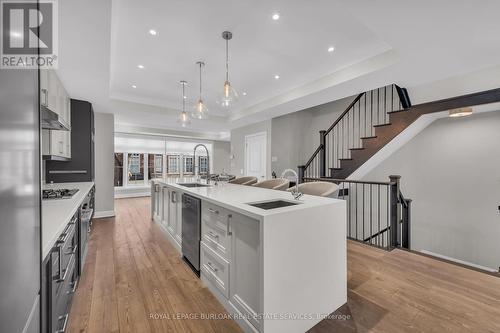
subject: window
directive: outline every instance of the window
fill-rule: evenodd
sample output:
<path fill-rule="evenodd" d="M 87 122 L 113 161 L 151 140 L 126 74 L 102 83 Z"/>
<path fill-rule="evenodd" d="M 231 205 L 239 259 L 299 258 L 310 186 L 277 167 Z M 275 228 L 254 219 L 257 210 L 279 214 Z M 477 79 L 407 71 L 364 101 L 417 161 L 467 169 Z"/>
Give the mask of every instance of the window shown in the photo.
<path fill-rule="evenodd" d="M 115 187 L 119 187 L 123 186 L 123 162 L 124 154 L 122 153 L 115 153 L 114 156 L 114 185 Z"/>
<path fill-rule="evenodd" d="M 207 156 L 199 156 L 198 158 L 199 174 L 207 173 L 208 169 L 208 160 Z"/>
<path fill-rule="evenodd" d="M 188 173 L 190 174 L 194 173 L 193 158 L 194 160 L 193 156 L 189 155 L 185 155 L 184 158 L 184 173 Z"/>
<path fill-rule="evenodd" d="M 179 169 L 179 155 L 167 155 L 167 173 L 170 174 L 179 174 L 180 170 Z"/>
<path fill-rule="evenodd" d="M 132 153 L 128 153 L 128 185 L 131 186 L 144 185 L 144 154 Z"/>
<path fill-rule="evenodd" d="M 163 155 L 159 154 L 148 154 L 148 179 L 150 184 L 151 179 L 157 178 L 161 178 L 163 175 Z"/>

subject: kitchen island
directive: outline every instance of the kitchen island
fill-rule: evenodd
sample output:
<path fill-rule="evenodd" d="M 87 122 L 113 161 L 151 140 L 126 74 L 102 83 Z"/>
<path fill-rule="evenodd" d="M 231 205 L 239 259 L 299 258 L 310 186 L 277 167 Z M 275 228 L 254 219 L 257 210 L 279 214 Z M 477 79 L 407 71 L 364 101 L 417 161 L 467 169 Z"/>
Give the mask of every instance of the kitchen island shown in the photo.
<path fill-rule="evenodd" d="M 171 242 L 180 252 L 183 238 L 182 223 L 183 201 L 193 197 L 201 201 L 200 218 L 201 222 L 199 267 L 201 280 L 246 332 L 305 332 L 347 302 L 346 265 L 346 204 L 341 200 L 305 195 L 297 201 L 287 192 L 223 183 L 200 187 L 185 187 L 183 183 L 193 183 L 193 179 L 157 179 L 152 182 L 152 219 L 160 225 Z M 273 208 L 278 205 L 288 205 L 283 207 Z"/>

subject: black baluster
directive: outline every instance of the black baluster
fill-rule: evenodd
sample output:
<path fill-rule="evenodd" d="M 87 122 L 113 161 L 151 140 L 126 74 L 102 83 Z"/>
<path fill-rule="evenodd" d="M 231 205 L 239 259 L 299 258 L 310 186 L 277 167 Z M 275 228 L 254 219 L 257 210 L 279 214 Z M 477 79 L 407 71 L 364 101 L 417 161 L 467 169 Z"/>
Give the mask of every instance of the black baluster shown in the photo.
<path fill-rule="evenodd" d="M 351 237 L 351 184 L 349 181 L 348 186 L 348 206 L 349 216 L 348 214 L 349 222 L 349 234 Z"/>
<path fill-rule="evenodd" d="M 372 189 L 372 185 L 371 183 L 369 187 L 370 189 L 370 236 L 374 235 L 373 234 L 373 230 L 372 225 L 373 224 L 372 219 Z M 372 246 L 372 238 L 370 238 L 370 243 Z"/>
<path fill-rule="evenodd" d="M 358 237 L 358 183 L 355 183 L 356 200 L 356 229 L 355 227 L 356 235 L 356 239 L 360 239 Z"/>
<path fill-rule="evenodd" d="M 387 121 L 387 94 L 386 90 L 387 86 L 384 86 L 384 123 L 388 122 Z"/>
<path fill-rule="evenodd" d="M 362 187 L 362 200 L 363 216 L 362 220 L 363 224 L 363 236 L 362 238 L 364 241 L 365 237 L 365 185 L 363 182 Z"/>
<path fill-rule="evenodd" d="M 380 232 L 380 184 L 378 184 L 378 197 L 377 195 L 378 201 L 378 232 Z M 380 246 L 379 241 L 381 239 L 377 238 L 377 246 Z"/>
<path fill-rule="evenodd" d="M 373 131 L 373 90 L 371 90 L 371 94 L 370 109 L 370 125 L 371 123 L 370 130 L 370 135 L 372 135 Z"/>

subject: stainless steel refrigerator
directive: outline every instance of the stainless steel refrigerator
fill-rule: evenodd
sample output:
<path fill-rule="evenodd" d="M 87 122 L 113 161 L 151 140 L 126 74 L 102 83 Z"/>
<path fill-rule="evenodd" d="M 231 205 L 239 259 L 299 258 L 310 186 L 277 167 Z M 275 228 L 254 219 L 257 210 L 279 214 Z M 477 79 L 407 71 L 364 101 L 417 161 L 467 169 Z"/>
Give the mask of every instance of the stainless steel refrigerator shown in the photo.
<path fill-rule="evenodd" d="M 0 69 L 0 332 L 39 332 L 40 312 L 40 269 L 41 265 L 40 250 L 40 206 L 40 127 L 38 103 L 38 90 L 39 84 L 38 71 L 29 69 Z"/>

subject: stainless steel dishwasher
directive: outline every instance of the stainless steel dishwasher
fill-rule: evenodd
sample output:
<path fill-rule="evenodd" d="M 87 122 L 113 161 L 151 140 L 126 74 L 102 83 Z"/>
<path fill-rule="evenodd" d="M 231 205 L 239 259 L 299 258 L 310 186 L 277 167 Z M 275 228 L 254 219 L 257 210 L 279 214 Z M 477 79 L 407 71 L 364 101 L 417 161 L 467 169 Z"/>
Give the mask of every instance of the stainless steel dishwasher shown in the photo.
<path fill-rule="evenodd" d="M 182 255 L 199 276 L 200 264 L 200 251 L 201 217 L 201 203 L 200 199 L 194 197 L 183 193 L 182 198 Z"/>

